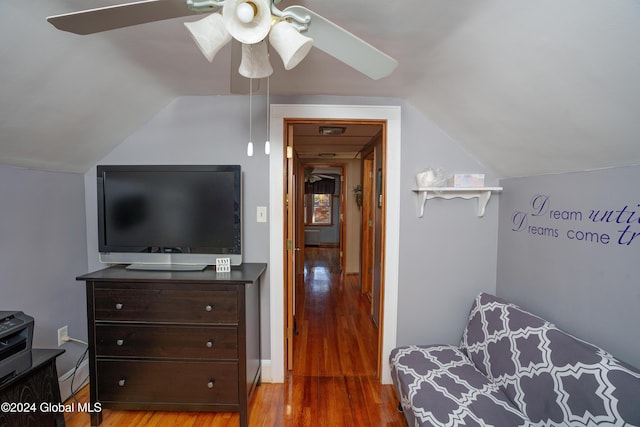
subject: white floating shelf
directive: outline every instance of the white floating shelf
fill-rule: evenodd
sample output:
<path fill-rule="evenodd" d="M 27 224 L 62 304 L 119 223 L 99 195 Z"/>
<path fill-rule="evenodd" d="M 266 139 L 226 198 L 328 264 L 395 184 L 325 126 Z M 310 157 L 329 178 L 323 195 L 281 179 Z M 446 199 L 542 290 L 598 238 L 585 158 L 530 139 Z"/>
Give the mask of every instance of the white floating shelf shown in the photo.
<path fill-rule="evenodd" d="M 497 192 L 502 191 L 502 187 L 489 187 L 471 188 L 449 187 L 425 187 L 412 189 L 418 194 L 418 200 L 417 205 L 418 217 L 423 217 L 425 204 L 427 200 L 435 198 L 442 198 L 447 199 L 460 198 L 467 199 L 478 198 L 477 215 L 479 217 L 484 216 L 486 206 L 491 196 L 492 192 Z"/>

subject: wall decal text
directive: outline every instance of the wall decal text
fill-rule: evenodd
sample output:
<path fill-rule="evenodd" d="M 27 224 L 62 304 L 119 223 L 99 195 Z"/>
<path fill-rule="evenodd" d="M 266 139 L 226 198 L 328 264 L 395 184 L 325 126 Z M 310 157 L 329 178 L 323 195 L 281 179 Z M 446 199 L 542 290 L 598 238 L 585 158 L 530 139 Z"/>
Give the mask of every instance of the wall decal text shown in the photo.
<path fill-rule="evenodd" d="M 511 215 L 512 231 L 550 239 L 567 239 L 571 241 L 597 245 L 618 245 L 623 246 L 640 245 L 640 204 L 626 204 L 605 209 L 597 208 L 583 210 L 569 210 L 559 209 L 552 205 L 550 195 L 538 194 L 533 196 L 526 210 L 516 211 Z"/>

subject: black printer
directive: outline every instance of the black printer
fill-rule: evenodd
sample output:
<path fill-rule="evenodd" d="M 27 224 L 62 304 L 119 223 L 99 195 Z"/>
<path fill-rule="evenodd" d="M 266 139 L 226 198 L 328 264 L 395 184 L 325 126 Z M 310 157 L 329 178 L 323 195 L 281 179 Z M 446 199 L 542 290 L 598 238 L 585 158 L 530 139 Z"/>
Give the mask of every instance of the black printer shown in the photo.
<path fill-rule="evenodd" d="M 31 366 L 31 354 L 34 319 L 20 311 L 0 311 L 0 383 L 1 383 L 27 369 Z"/>

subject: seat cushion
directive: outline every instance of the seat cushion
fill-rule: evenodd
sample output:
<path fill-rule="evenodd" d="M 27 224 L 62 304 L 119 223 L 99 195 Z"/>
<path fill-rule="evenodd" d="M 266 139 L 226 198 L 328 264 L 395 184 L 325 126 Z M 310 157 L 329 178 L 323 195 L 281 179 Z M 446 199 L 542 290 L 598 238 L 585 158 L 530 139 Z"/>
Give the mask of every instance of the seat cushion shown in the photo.
<path fill-rule="evenodd" d="M 497 385 L 488 380 L 457 347 L 446 345 L 434 345 L 430 346 L 407 346 L 394 349 L 390 356 L 391 372 L 408 424 L 412 426 L 525 426 L 530 423 L 514 406 Z"/>
<path fill-rule="evenodd" d="M 602 349 L 569 335 L 547 321 L 525 311 L 514 305 L 492 295 L 483 293 L 478 296 L 473 305 L 460 347 L 479 370 L 499 386 L 512 403 L 534 423 L 545 425 L 591 425 L 603 423 L 609 425 L 640 425 L 640 372 L 616 359 Z"/>

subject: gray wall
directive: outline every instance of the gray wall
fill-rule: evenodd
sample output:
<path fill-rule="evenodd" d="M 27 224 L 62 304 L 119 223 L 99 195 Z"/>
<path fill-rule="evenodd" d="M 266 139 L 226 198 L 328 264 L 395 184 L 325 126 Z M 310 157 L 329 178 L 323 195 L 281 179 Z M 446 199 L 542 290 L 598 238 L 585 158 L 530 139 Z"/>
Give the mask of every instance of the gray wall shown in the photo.
<path fill-rule="evenodd" d="M 441 168 L 445 174 L 462 173 L 484 173 L 486 186 L 494 186 L 498 183 L 495 175 L 466 152 L 431 122 L 409 105 L 402 105 L 402 155 L 400 222 L 400 250 L 397 341 L 399 345 L 422 343 L 427 344 L 441 343 L 458 344 L 474 297 L 481 291 L 495 292 L 495 272 L 497 248 L 498 207 L 501 195 L 494 195 L 488 203 L 485 215 L 481 218 L 476 215 L 477 200 L 450 199 L 435 199 L 427 201 L 423 218 L 417 218 L 416 205 L 417 195 L 410 190 L 416 187 L 415 174 L 427 168 Z"/>
<path fill-rule="evenodd" d="M 508 179 L 501 181 L 504 188 L 500 206 L 499 245 L 497 279 L 497 294 L 547 319 L 566 331 L 602 347 L 614 355 L 635 366 L 640 366 L 640 343 L 638 329 L 640 322 L 640 283 L 638 275 L 638 263 L 640 259 L 640 166 L 575 173 Z M 605 211 L 612 212 L 607 221 L 600 220 Z M 632 241 L 634 233 L 639 233 Z"/>
<path fill-rule="evenodd" d="M 388 98 L 330 97 L 318 96 L 289 98 L 271 96 L 271 102 L 281 104 L 398 105 L 402 106 L 402 166 L 401 231 L 398 337 L 398 343 L 443 341 L 458 342 L 473 297 L 481 290 L 495 292 L 495 272 L 497 245 L 497 197 L 490 202 L 484 219 L 475 215 L 475 200 L 430 201 L 424 218 L 416 218 L 416 195 L 411 190 L 414 186 L 414 174 L 428 167 L 440 167 L 449 172 L 478 172 L 487 174 L 488 184 L 496 184 L 494 176 L 414 108 L 400 100 Z M 248 98 L 243 96 L 219 96 L 215 97 L 182 97 L 175 100 L 99 162 L 101 164 L 240 163 L 244 172 L 244 234 L 245 262 L 267 262 L 269 257 L 269 238 L 268 225 L 255 222 L 256 206 L 269 206 L 269 160 L 261 150 L 266 134 L 264 96 L 254 99 L 253 141 L 256 145 L 254 157 L 246 157 L 246 144 L 248 140 Z M 98 269 L 95 193 L 95 167 L 85 174 L 89 270 Z M 269 306 L 269 273 L 264 276 L 262 308 L 262 328 L 263 358 L 270 359 Z M 465 260 L 464 268 L 459 264 Z"/>
<path fill-rule="evenodd" d="M 0 166 L 0 310 L 20 310 L 34 318 L 34 333 L 33 346 L 41 348 L 57 348 L 57 328 L 68 324 L 70 336 L 86 340 L 86 306 L 82 283 L 75 281 L 75 277 L 84 272 L 86 265 L 86 245 L 83 178 L 80 174 L 46 172 Z M 58 374 L 61 375 L 73 368 L 86 346 L 77 343 L 69 342 L 62 347 L 67 351 L 58 359 Z"/>

